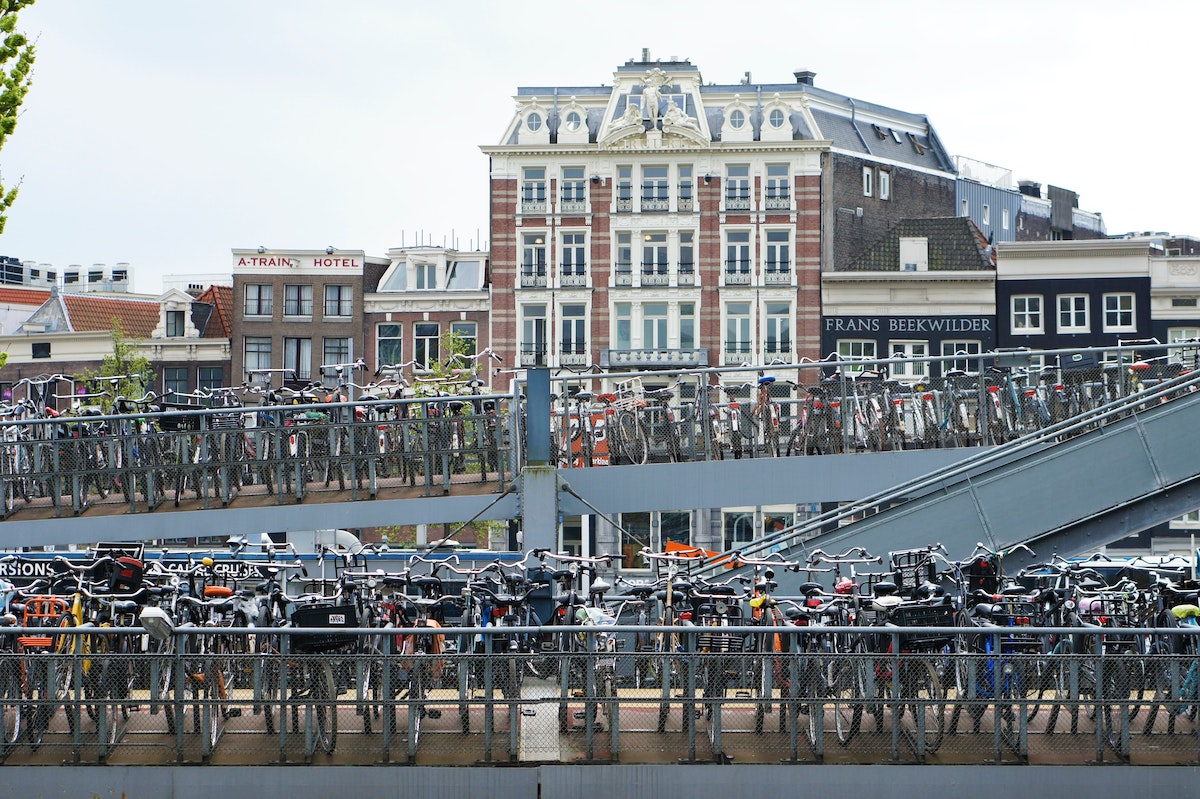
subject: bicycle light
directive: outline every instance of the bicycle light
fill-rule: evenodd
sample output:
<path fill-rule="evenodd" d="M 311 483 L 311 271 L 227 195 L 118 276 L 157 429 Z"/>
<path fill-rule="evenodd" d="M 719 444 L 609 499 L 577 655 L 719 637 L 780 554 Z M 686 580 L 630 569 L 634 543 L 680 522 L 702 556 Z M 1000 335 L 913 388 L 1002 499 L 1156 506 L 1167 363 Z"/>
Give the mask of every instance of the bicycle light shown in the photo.
<path fill-rule="evenodd" d="M 174 633 L 174 626 L 168 614 L 159 607 L 146 607 L 139 613 L 139 622 L 153 638 L 159 641 L 168 641 Z"/>

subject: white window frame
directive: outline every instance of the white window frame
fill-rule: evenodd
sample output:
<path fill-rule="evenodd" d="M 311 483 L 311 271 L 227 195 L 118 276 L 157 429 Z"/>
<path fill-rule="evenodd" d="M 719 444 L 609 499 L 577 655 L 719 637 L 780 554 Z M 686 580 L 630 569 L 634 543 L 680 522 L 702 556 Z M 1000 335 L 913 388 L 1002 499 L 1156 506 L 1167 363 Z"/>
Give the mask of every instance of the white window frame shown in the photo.
<path fill-rule="evenodd" d="M 1016 334 L 1044 334 L 1044 322 L 1043 299 L 1042 295 L 1022 294 L 1012 296 L 1010 300 L 1010 317 L 1011 333 Z M 1036 309 L 1030 306 L 1036 304 Z"/>
<path fill-rule="evenodd" d="M 563 355 L 584 355 L 588 354 L 589 310 L 586 302 L 564 302 L 559 305 L 559 352 Z M 567 309 L 582 308 L 582 314 L 567 314 Z"/>
<path fill-rule="evenodd" d="M 982 340 L 942 340 L 940 347 L 942 356 L 977 356 L 982 353 Z M 942 366 L 943 373 L 953 369 L 961 370 L 970 374 L 977 374 L 981 361 L 976 357 L 965 357 L 961 360 L 943 361 Z"/>
<path fill-rule="evenodd" d="M 870 167 L 863 167 L 862 179 L 863 197 L 872 197 L 874 194 L 874 170 Z"/>
<path fill-rule="evenodd" d="M 723 307 L 722 351 L 727 363 L 748 361 L 752 359 L 755 350 L 754 337 L 754 305 L 750 300 L 726 302 Z M 745 313 L 733 313 L 735 307 L 740 311 L 744 305 Z"/>
<path fill-rule="evenodd" d="M 587 250 L 586 233 L 582 231 L 564 231 L 561 237 L 560 251 L 562 275 L 567 276 L 582 276 L 587 274 Z"/>
<path fill-rule="evenodd" d="M 384 322 L 376 324 L 376 356 L 377 366 L 390 365 L 395 365 L 403 363 L 403 324 L 396 322 Z M 384 341 L 389 342 L 389 350 L 393 347 L 392 342 L 394 342 L 394 361 L 385 360 L 383 352 L 383 345 Z M 395 330 L 395 335 L 383 335 L 384 328 L 389 328 L 389 333 Z"/>
<path fill-rule="evenodd" d="M 929 342 L 925 340 L 893 340 L 888 343 L 889 351 L 889 359 L 904 357 L 906 361 L 889 364 L 890 377 L 902 380 L 927 380 L 929 376 Z"/>
<path fill-rule="evenodd" d="M 1086 333 L 1090 331 L 1089 298 L 1088 294 L 1059 294 L 1057 298 L 1057 332 L 1062 333 Z M 1083 315 L 1083 325 L 1075 324 L 1077 316 L 1081 311 Z M 1071 308 L 1064 308 L 1064 302 L 1071 302 Z M 1063 323 L 1065 313 L 1070 321 L 1066 324 Z"/>
<path fill-rule="evenodd" d="M 313 284 L 285 284 L 284 289 L 284 319 L 311 318 L 313 307 Z"/>
<path fill-rule="evenodd" d="M 1184 364 L 1186 368 L 1195 369 L 1200 363 L 1200 327 L 1173 327 L 1167 329 L 1167 344 L 1174 344 L 1185 341 L 1190 343 L 1186 346 L 1168 348 L 1168 362 Z"/>
<path fill-rule="evenodd" d="M 990 206 L 987 204 L 982 204 L 982 225 L 991 225 L 990 212 Z"/>
<path fill-rule="evenodd" d="M 890 178 L 891 176 L 889 170 L 880 169 L 878 175 L 878 198 L 881 200 L 890 200 L 891 196 Z"/>
<path fill-rule="evenodd" d="M 470 320 L 451 321 L 449 332 L 453 335 L 457 335 L 462 342 L 469 343 L 469 349 L 463 354 L 468 355 L 475 355 L 477 351 L 478 341 L 478 323 Z"/>
<path fill-rule="evenodd" d="M 795 343 L 793 333 L 793 311 L 791 303 L 787 301 L 774 301 L 768 300 L 763 303 L 764 325 L 764 359 L 768 361 L 775 357 L 786 357 L 790 363 Z M 780 306 L 784 307 L 782 311 L 778 310 Z"/>
<path fill-rule="evenodd" d="M 440 340 L 441 328 L 439 323 L 430 321 L 414 322 L 413 333 L 413 357 L 417 362 L 416 369 L 421 370 L 429 370 L 431 362 L 436 362 L 440 357 Z M 423 326 L 432 326 L 434 335 L 428 335 L 428 329 L 423 336 L 417 329 Z"/>
<path fill-rule="evenodd" d="M 414 270 L 414 279 L 412 283 L 414 290 L 437 290 L 437 269 L 438 265 L 435 263 L 415 263 L 413 268 Z"/>
<path fill-rule="evenodd" d="M 864 371 L 866 367 L 860 362 L 878 360 L 878 343 L 872 339 L 838 339 L 836 343 L 838 358 L 846 364 L 843 368 L 844 373 L 856 373 Z"/>
<path fill-rule="evenodd" d="M 1136 295 L 1131 292 L 1114 292 L 1103 294 L 1104 321 L 1103 326 L 1103 332 L 1133 332 L 1137 330 L 1136 309 Z"/>
<path fill-rule="evenodd" d="M 1010 211 L 1006 208 L 1001 210 L 1001 224 L 1002 230 L 1006 231 L 1010 229 Z"/>
<path fill-rule="evenodd" d="M 283 337 L 283 368 L 292 370 L 296 379 L 301 380 L 311 380 L 313 364 L 312 353 L 312 339 L 308 337 Z"/>
<path fill-rule="evenodd" d="M 642 329 L 642 348 L 650 350 L 663 350 L 671 348 L 670 324 L 671 316 L 671 305 L 664 301 L 647 302 L 641 305 Z M 647 310 L 652 308 L 656 310 L 661 309 L 661 314 L 649 315 Z"/>

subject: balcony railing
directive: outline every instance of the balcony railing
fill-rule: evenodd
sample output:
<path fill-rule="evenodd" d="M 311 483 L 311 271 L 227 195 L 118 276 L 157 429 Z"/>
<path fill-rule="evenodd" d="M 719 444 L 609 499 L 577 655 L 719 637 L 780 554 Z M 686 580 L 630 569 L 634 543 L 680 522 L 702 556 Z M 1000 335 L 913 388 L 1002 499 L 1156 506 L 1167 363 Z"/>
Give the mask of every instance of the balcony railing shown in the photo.
<path fill-rule="evenodd" d="M 667 198 L 649 197 L 643 197 L 641 203 L 641 210 L 644 212 L 663 212 L 669 210 L 669 202 Z"/>
<path fill-rule="evenodd" d="M 587 205 L 586 200 L 580 199 L 563 199 L 560 204 L 560 212 L 565 213 L 582 213 L 587 211 Z"/>
<path fill-rule="evenodd" d="M 765 198 L 765 208 L 768 210 L 789 210 L 791 206 L 790 197 L 786 194 L 782 195 L 769 196 Z"/>
<path fill-rule="evenodd" d="M 565 271 L 560 274 L 560 285 L 563 287 L 575 287 L 586 286 L 588 281 L 587 276 L 584 270 L 569 272 Z"/>
<path fill-rule="evenodd" d="M 708 365 L 708 351 L 704 349 L 653 348 L 651 349 L 623 349 L 601 350 L 600 367 L 611 367 L 652 368 L 659 367 L 700 367 Z"/>
<path fill-rule="evenodd" d="M 769 285 L 789 285 L 791 281 L 791 273 L 786 267 L 782 268 L 772 268 L 769 264 L 764 272 L 764 284 Z"/>
<path fill-rule="evenodd" d="M 678 211 L 682 213 L 691 213 L 694 209 L 694 199 L 691 197 L 680 197 L 678 200 Z"/>
<path fill-rule="evenodd" d="M 738 269 L 727 266 L 725 274 L 725 285 L 750 285 L 752 281 L 752 274 L 747 267 L 744 269 Z"/>
<path fill-rule="evenodd" d="M 665 286 L 669 285 L 669 277 L 665 265 L 656 270 L 652 266 L 648 269 L 644 267 L 641 277 L 641 286 Z"/>
<path fill-rule="evenodd" d="M 579 366 L 588 364 L 588 352 L 581 346 L 572 345 L 568 344 L 563 346 L 559 354 L 559 359 L 560 365 L 567 366 Z"/>
<path fill-rule="evenodd" d="M 543 288 L 547 286 L 547 274 L 543 271 L 537 272 L 522 272 L 521 277 L 521 287 L 536 287 Z"/>
<path fill-rule="evenodd" d="M 726 195 L 726 210 L 734 211 L 735 210 L 745 210 L 747 211 L 751 209 L 751 199 L 747 196 L 740 196 Z"/>
<path fill-rule="evenodd" d="M 632 286 L 633 282 L 632 277 L 632 264 L 622 264 L 618 263 L 615 272 L 615 285 L 620 286 Z"/>
<path fill-rule="evenodd" d="M 547 204 L 544 197 L 538 198 L 526 197 L 521 199 L 521 212 L 526 214 L 535 213 L 545 213 L 547 208 Z"/>
<path fill-rule="evenodd" d="M 727 343 L 724 348 L 725 357 L 726 363 L 738 363 L 747 362 L 751 360 L 752 347 L 747 343 Z"/>
<path fill-rule="evenodd" d="M 680 264 L 677 279 L 677 284 L 681 286 L 687 286 L 694 285 L 695 281 L 695 276 L 694 269 L 692 264 Z"/>
<path fill-rule="evenodd" d="M 632 198 L 618 198 L 616 201 L 616 212 L 621 213 L 631 213 L 633 210 L 633 202 Z"/>
<path fill-rule="evenodd" d="M 543 367 L 547 366 L 547 349 L 545 345 L 524 345 L 521 349 L 520 358 L 522 367 Z"/>

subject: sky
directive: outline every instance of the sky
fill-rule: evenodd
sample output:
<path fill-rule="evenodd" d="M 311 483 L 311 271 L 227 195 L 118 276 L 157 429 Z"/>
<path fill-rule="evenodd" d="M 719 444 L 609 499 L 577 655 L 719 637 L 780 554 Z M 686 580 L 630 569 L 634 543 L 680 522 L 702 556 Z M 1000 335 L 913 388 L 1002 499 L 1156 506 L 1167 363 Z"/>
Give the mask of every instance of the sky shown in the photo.
<path fill-rule="evenodd" d="M 1188 154 L 1200 117 L 1191 39 L 1200 25 L 1200 2 L 1047 0 L 883 2 L 600 2 L 426 2 L 269 0 L 40 0 L 20 15 L 18 27 L 38 42 L 33 82 L 16 129 L 0 153 L 0 174 L 6 187 L 20 180 L 20 193 L 0 240 L 0 254 L 57 265 L 129 262 L 135 291 L 159 294 L 164 275 L 229 273 L 232 248 L 360 249 L 373 256 L 417 240 L 466 248 L 487 245 L 487 160 L 478 147 L 498 143 L 512 115 L 517 86 L 610 84 L 615 68 L 648 47 L 652 58 L 688 57 L 708 83 L 734 84 L 750 71 L 754 83 L 792 82 L 796 69 L 814 70 L 817 86 L 861 100 L 928 116 L 948 152 L 1012 169 L 1015 177 L 1076 190 L 1082 210 L 1101 212 L 1110 235 L 1141 230 L 1200 235 L 1199 170 Z"/>

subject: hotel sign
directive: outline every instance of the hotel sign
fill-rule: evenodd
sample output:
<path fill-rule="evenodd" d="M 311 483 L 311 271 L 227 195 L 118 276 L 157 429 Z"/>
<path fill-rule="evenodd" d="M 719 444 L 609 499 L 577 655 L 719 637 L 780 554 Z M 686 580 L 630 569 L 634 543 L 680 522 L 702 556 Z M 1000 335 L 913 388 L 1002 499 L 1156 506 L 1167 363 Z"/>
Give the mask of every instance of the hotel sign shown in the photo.
<path fill-rule="evenodd" d="M 306 252 L 260 253 L 252 251 L 244 252 L 235 251 L 233 255 L 233 273 L 267 274 L 277 272 L 318 273 L 326 274 L 332 271 L 349 274 L 361 274 L 363 265 L 363 255 L 361 251 L 328 253 L 322 252 Z"/>

